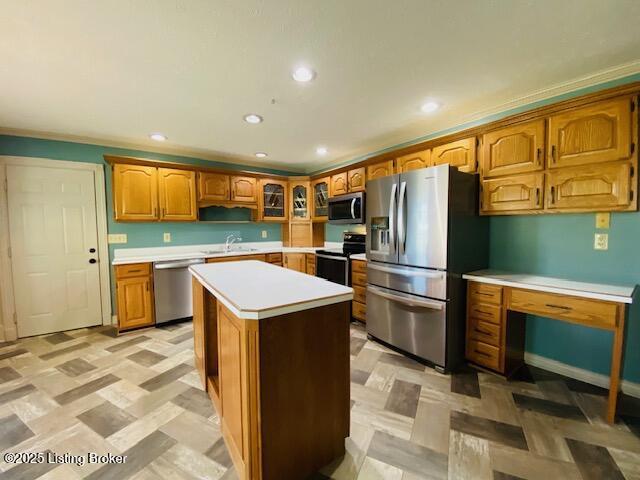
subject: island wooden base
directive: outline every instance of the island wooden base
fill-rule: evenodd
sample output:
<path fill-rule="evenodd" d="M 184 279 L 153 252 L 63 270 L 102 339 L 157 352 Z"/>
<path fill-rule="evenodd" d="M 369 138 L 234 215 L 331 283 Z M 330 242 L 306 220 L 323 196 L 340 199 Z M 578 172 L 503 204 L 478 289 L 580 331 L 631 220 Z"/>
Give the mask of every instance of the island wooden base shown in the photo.
<path fill-rule="evenodd" d="M 350 301 L 259 320 L 238 319 L 194 278 L 193 285 L 194 317 L 194 347 L 196 367 L 220 417 L 223 436 L 240 479 L 261 480 L 304 479 L 345 452 L 344 441 L 349 435 L 350 396 L 349 364 L 349 329 Z"/>

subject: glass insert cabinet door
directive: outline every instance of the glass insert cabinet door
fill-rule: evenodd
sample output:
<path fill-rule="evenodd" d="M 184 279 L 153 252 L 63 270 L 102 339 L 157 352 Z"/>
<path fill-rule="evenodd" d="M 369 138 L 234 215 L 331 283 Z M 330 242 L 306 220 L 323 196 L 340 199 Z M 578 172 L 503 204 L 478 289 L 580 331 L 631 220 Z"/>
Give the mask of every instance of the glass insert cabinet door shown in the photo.
<path fill-rule="evenodd" d="M 325 181 L 314 183 L 313 190 L 314 212 L 314 217 L 328 217 L 328 199 L 329 195 L 328 193 L 329 183 Z"/>
<path fill-rule="evenodd" d="M 309 207 L 307 199 L 308 187 L 304 184 L 295 184 L 292 189 L 291 195 L 292 207 L 292 215 L 293 219 L 298 219 L 300 220 L 309 218 Z"/>
<path fill-rule="evenodd" d="M 271 183 L 267 182 L 263 184 L 262 192 L 263 198 L 263 206 L 262 217 L 268 219 L 279 219 L 283 220 L 286 219 L 285 190 L 285 186 L 279 183 Z"/>

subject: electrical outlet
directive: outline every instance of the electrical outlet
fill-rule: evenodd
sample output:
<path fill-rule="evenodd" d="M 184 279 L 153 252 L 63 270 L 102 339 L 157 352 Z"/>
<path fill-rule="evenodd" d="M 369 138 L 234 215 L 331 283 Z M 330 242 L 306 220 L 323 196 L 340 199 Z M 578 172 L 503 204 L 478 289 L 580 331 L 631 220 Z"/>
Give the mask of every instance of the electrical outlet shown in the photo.
<path fill-rule="evenodd" d="M 262 230 L 261 233 L 261 238 L 267 238 L 268 236 L 268 232 L 266 230 Z"/>
<path fill-rule="evenodd" d="M 610 227 L 610 213 L 608 212 L 605 212 L 601 213 L 597 213 L 596 216 L 596 225 L 595 225 L 597 229 L 609 229 Z"/>
<path fill-rule="evenodd" d="M 171 233 L 167 232 L 166 231 L 163 235 L 163 240 L 166 244 L 167 243 L 171 242 Z"/>
<path fill-rule="evenodd" d="M 127 234 L 108 234 L 108 243 L 111 244 L 126 244 L 127 242 Z"/>
<path fill-rule="evenodd" d="M 594 249 L 597 250 L 608 250 L 608 234 L 604 233 L 596 233 L 594 237 Z"/>

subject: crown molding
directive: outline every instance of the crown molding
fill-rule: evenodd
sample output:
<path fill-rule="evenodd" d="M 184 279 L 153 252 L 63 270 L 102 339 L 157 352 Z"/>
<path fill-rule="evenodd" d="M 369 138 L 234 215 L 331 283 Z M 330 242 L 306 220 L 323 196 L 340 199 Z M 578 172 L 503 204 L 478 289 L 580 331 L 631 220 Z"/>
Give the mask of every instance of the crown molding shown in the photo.
<path fill-rule="evenodd" d="M 38 139 L 69 142 L 74 143 L 131 150 L 191 158 L 223 164 L 229 164 L 241 167 L 251 167 L 269 170 L 280 170 L 285 173 L 305 174 L 300 166 L 293 166 L 279 162 L 271 162 L 267 164 L 263 162 L 258 162 L 243 156 L 185 147 L 143 143 L 136 143 L 125 139 L 111 138 L 103 138 L 66 134 L 59 133 L 0 127 L 0 135 L 34 138 Z"/>

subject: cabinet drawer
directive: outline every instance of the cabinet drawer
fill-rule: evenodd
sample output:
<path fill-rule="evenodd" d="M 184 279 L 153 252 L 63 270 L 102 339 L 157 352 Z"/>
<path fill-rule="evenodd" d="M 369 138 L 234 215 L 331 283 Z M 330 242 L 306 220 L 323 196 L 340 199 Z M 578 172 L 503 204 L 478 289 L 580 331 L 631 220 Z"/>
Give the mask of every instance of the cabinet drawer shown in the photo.
<path fill-rule="evenodd" d="M 501 306 L 492 305 L 472 302 L 469 305 L 468 313 L 469 317 L 471 317 L 488 322 L 496 324 L 501 324 Z"/>
<path fill-rule="evenodd" d="M 500 371 L 500 349 L 485 343 L 473 340 L 467 340 L 467 358 L 472 361 L 478 364 L 497 371 Z"/>
<path fill-rule="evenodd" d="M 116 279 L 150 275 L 152 266 L 151 263 L 140 263 L 138 264 L 118 265 L 115 267 Z"/>
<path fill-rule="evenodd" d="M 473 282 L 469 282 L 468 286 L 470 294 L 469 298 L 471 302 L 489 303 L 496 305 L 501 305 L 502 301 L 502 287 L 483 283 Z"/>
<path fill-rule="evenodd" d="M 353 286 L 354 292 L 354 300 L 363 304 L 366 304 L 366 288 L 361 286 Z"/>
<path fill-rule="evenodd" d="M 362 273 L 366 274 L 366 268 L 367 270 L 366 262 L 364 261 L 357 260 L 353 260 L 351 266 L 352 264 L 352 272 L 355 272 Z"/>
<path fill-rule="evenodd" d="M 500 333 L 501 327 L 499 325 L 481 320 L 474 317 L 469 317 L 469 334 L 470 338 L 499 347 L 500 345 Z"/>
<path fill-rule="evenodd" d="M 366 305 L 362 303 L 356 301 L 352 301 L 352 315 L 353 317 L 362 321 L 366 321 Z"/>
<path fill-rule="evenodd" d="M 357 272 L 353 272 L 352 275 L 352 285 L 363 286 L 364 288 L 367 284 L 367 278 L 366 273 Z"/>
<path fill-rule="evenodd" d="M 599 328 L 611 329 L 616 326 L 619 306 L 615 303 L 578 297 L 526 290 L 513 289 L 508 300 L 508 308 L 519 311 L 574 322 Z"/>
<path fill-rule="evenodd" d="M 270 253 L 266 254 L 266 261 L 269 263 L 282 263 L 283 258 L 282 257 L 282 253 Z"/>

